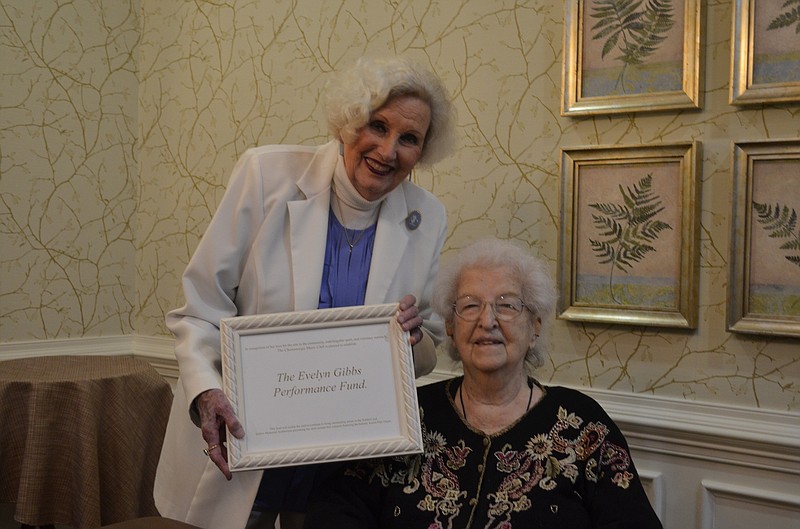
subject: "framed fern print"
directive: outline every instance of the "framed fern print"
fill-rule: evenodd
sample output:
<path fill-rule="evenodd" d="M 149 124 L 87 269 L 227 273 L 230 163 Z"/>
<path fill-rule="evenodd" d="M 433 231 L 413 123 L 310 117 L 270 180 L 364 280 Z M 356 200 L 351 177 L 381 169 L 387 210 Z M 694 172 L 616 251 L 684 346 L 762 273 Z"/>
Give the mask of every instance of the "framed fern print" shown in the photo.
<path fill-rule="evenodd" d="M 685 328 L 696 328 L 697 297 L 699 206 L 699 177 L 700 143 L 693 142 L 650 146 L 582 147 L 561 149 L 561 229 L 559 251 L 559 318 L 575 321 Z"/>
<path fill-rule="evenodd" d="M 795 102 L 800 100 L 800 0 L 735 0 L 732 35 L 732 58 L 730 92 L 730 103 L 736 105 Z"/>
<path fill-rule="evenodd" d="M 800 198 L 800 139 L 738 143 L 733 144 L 733 210 L 731 218 L 731 243 L 727 327 L 732 332 L 800 337 Z"/>
<path fill-rule="evenodd" d="M 587 115 L 684 109 L 700 109 L 702 105 L 702 50 L 703 0 L 566 0 L 564 43 L 562 115 Z"/>

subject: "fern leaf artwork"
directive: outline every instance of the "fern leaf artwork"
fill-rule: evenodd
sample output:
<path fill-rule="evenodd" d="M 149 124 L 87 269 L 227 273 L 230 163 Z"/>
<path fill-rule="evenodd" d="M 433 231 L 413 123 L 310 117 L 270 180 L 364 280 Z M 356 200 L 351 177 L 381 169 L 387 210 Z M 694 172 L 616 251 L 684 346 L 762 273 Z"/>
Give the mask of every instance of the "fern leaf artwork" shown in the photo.
<path fill-rule="evenodd" d="M 786 0 L 781 7 L 788 10 L 779 15 L 768 24 L 767 30 L 774 30 L 788 27 L 795 25 L 794 29 L 796 34 L 800 34 L 800 0 Z"/>
<path fill-rule="evenodd" d="M 619 186 L 622 202 L 617 204 L 611 203 L 593 203 L 588 206 L 597 212 L 592 214 L 592 221 L 600 238 L 588 239 L 599 264 L 609 265 L 608 284 L 610 297 L 617 305 L 622 303 L 616 294 L 614 282 L 614 271 L 628 273 L 649 254 L 656 251 L 654 244 L 662 231 L 673 229 L 668 223 L 661 221 L 657 217 L 664 209 L 661 199 L 652 188 L 653 179 L 652 174 L 648 174 L 631 187 Z"/>
<path fill-rule="evenodd" d="M 590 16 L 597 20 L 592 28 L 592 39 L 602 41 L 602 50 L 601 55 L 603 59 L 615 50 L 619 51 L 618 61 L 622 62 L 622 68 L 617 78 L 615 87 L 626 93 L 625 75 L 627 67 L 643 64 L 647 58 L 653 54 L 667 37 L 667 33 L 674 26 L 673 0 L 597 0 L 594 4 Z"/>
<path fill-rule="evenodd" d="M 786 253 L 785 258 L 790 262 L 800 267 L 800 229 L 798 229 L 798 215 L 795 209 L 785 205 L 781 207 L 780 203 L 776 203 L 774 207 L 770 204 L 754 202 L 753 207 L 756 213 L 756 220 L 772 239 L 787 239 L 778 248 Z"/>

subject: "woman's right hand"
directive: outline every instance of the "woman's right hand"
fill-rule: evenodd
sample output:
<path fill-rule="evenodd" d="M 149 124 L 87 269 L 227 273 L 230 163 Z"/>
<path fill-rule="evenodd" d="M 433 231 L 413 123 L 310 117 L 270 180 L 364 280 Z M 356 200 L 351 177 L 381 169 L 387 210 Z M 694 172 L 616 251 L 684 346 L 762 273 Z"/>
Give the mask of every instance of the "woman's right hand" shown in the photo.
<path fill-rule="evenodd" d="M 197 407 L 200 419 L 200 426 L 202 435 L 208 446 L 208 456 L 216 465 L 228 481 L 233 478 L 227 462 L 227 449 L 224 443 L 226 439 L 226 427 L 237 438 L 241 439 L 244 435 L 244 430 L 223 391 L 219 389 L 210 389 L 198 395 L 196 399 Z"/>

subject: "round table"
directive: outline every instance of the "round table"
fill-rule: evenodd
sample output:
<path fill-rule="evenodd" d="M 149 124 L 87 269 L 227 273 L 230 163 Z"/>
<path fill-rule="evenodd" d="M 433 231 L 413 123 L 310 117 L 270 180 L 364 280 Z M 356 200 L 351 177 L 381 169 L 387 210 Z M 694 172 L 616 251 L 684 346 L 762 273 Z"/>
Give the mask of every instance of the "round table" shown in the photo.
<path fill-rule="evenodd" d="M 171 386 L 148 362 L 130 357 L 116 356 L 43 356 L 0 361 L 0 502 L 15 502 L 15 520 L 23 524 L 38 526 L 57 523 L 80 529 L 96 527 L 143 516 L 157 515 L 152 495 L 154 479 L 172 399 Z"/>

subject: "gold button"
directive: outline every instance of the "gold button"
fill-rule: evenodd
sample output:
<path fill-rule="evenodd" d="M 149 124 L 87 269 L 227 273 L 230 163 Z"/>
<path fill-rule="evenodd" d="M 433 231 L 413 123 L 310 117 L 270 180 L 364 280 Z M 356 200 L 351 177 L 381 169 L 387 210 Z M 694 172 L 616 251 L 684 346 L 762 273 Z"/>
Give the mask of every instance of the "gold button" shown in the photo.
<path fill-rule="evenodd" d="M 487 438 L 484 438 L 483 442 L 484 446 L 489 446 L 490 442 L 491 441 Z"/>
<path fill-rule="evenodd" d="M 473 506 L 477 504 L 477 500 L 476 498 L 472 498 L 469 502 L 471 506 Z"/>
<path fill-rule="evenodd" d="M 479 464 L 478 467 L 479 472 L 483 472 L 484 466 L 481 464 Z"/>

